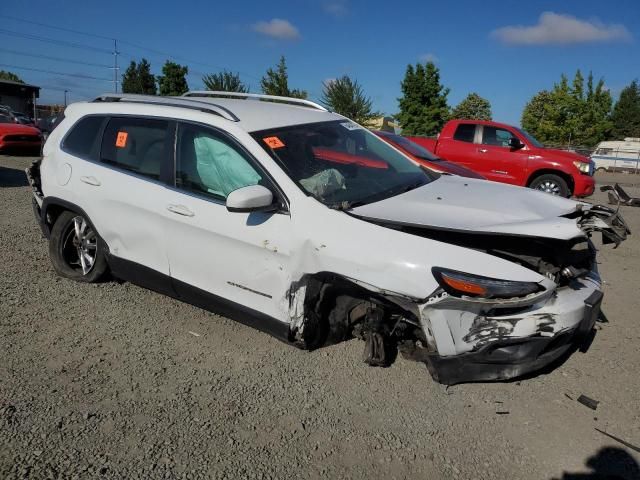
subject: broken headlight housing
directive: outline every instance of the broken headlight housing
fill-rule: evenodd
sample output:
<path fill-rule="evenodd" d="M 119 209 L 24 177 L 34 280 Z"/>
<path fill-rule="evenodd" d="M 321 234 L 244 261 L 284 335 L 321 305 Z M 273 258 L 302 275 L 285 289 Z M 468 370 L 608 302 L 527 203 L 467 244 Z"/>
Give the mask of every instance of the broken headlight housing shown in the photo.
<path fill-rule="evenodd" d="M 432 273 L 442 288 L 451 295 L 458 297 L 464 296 L 469 297 L 489 299 L 501 299 L 519 297 L 523 297 L 543 290 L 542 286 L 534 282 L 525 282 L 496 279 L 443 268 L 437 267 L 433 267 Z"/>

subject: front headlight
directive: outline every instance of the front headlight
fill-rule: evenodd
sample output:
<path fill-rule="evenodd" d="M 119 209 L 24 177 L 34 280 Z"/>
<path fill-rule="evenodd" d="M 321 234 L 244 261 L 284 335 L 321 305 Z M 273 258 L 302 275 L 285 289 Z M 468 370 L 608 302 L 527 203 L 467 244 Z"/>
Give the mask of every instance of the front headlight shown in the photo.
<path fill-rule="evenodd" d="M 522 297 L 543 290 L 539 284 L 534 282 L 524 282 L 503 280 L 486 277 L 438 267 L 433 267 L 432 273 L 440 285 L 447 293 L 458 297 L 462 296 L 491 299 L 496 298 L 505 298 Z"/>
<path fill-rule="evenodd" d="M 589 174 L 590 172 L 590 163 L 587 162 L 587 163 L 579 161 L 573 161 L 573 163 L 580 172 L 585 174 Z"/>

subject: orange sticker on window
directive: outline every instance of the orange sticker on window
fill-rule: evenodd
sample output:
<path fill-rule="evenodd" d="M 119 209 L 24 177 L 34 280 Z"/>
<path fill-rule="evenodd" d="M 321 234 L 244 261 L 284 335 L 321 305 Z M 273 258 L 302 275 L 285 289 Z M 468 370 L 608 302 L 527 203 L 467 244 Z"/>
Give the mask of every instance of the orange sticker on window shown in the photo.
<path fill-rule="evenodd" d="M 277 136 L 273 136 L 271 137 L 267 137 L 263 138 L 263 140 L 270 148 L 275 149 L 284 147 L 285 145 Z"/>
<path fill-rule="evenodd" d="M 117 133 L 117 136 L 115 146 L 119 148 L 124 148 L 126 145 L 128 136 L 128 132 L 121 131 Z"/>

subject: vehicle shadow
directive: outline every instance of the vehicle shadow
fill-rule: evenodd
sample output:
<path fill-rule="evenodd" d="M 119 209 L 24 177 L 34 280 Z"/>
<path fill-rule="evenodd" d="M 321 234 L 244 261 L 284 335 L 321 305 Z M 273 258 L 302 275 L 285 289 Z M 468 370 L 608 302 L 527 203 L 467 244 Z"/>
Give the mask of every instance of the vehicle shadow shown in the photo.
<path fill-rule="evenodd" d="M 595 454 L 587 459 L 585 465 L 592 471 L 583 473 L 579 473 L 563 472 L 562 477 L 553 477 L 553 480 L 636 480 L 640 479 L 640 467 L 636 461 L 629 453 L 622 449 L 615 447 L 604 447 Z"/>
<path fill-rule="evenodd" d="M 23 170 L 4 167 L 0 166 L 0 187 L 19 187 L 28 186 L 27 176 Z"/>

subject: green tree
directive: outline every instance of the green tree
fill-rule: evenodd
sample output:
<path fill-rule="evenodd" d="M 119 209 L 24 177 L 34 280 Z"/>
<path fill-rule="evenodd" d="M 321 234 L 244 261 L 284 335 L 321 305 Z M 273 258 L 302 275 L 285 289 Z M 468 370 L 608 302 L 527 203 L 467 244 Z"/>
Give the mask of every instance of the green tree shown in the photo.
<path fill-rule="evenodd" d="M 340 78 L 324 83 L 321 101 L 326 107 L 335 112 L 345 116 L 365 126 L 369 126 L 374 118 L 378 117 L 380 114 L 372 110 L 372 102 L 370 98 L 366 96 L 360 84 L 346 75 Z"/>
<path fill-rule="evenodd" d="M 308 95 L 306 91 L 297 89 L 289 89 L 287 68 L 284 56 L 281 56 L 280 60 L 275 69 L 276 70 L 269 68 L 261 80 L 261 87 L 264 94 L 271 95 L 290 97 L 306 99 Z"/>
<path fill-rule="evenodd" d="M 566 75 L 561 75 L 560 81 L 550 91 L 544 90 L 536 94 L 526 105 L 523 111 L 521 122 L 523 128 L 531 133 L 539 140 L 544 143 L 555 144 L 592 146 L 608 137 L 611 127 L 610 117 L 612 102 L 611 96 L 601 78 L 594 88 L 592 72 L 589 74 L 586 93 L 582 74 L 578 69 L 570 86 Z"/>
<path fill-rule="evenodd" d="M 177 96 L 187 92 L 189 88 L 186 80 L 186 76 L 188 73 L 188 67 L 180 65 L 174 62 L 167 60 L 162 69 L 163 75 L 158 76 L 159 92 L 161 96 Z"/>
<path fill-rule="evenodd" d="M 138 65 L 135 61 L 131 61 L 130 65 L 122 76 L 122 92 L 139 94 L 156 95 L 157 91 L 155 78 L 151 73 L 151 67 L 149 62 L 143 58 Z"/>
<path fill-rule="evenodd" d="M 6 80 L 21 83 L 25 83 L 18 75 L 12 72 L 3 70 L 0 70 L 0 80 Z"/>
<path fill-rule="evenodd" d="M 492 114 L 490 102 L 476 93 L 472 92 L 453 109 L 450 116 L 451 119 L 462 119 L 485 120 L 492 120 Z"/>
<path fill-rule="evenodd" d="M 236 92 L 243 93 L 248 93 L 249 91 L 248 87 L 242 82 L 238 73 L 233 73 L 225 70 L 221 72 L 203 76 L 202 80 L 207 90 L 216 91 Z"/>
<path fill-rule="evenodd" d="M 636 79 L 622 90 L 619 99 L 615 105 L 612 116 L 612 136 L 616 139 L 622 140 L 626 137 L 640 137 L 640 86 Z"/>
<path fill-rule="evenodd" d="M 448 119 L 449 111 L 447 100 L 449 89 L 441 86 L 439 70 L 433 62 L 427 62 L 424 66 L 419 63 L 415 66 L 408 64 L 404 79 L 401 84 L 402 97 L 398 99 L 400 112 L 395 116 L 401 125 L 404 134 L 413 135 L 436 135 Z"/>

